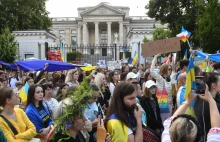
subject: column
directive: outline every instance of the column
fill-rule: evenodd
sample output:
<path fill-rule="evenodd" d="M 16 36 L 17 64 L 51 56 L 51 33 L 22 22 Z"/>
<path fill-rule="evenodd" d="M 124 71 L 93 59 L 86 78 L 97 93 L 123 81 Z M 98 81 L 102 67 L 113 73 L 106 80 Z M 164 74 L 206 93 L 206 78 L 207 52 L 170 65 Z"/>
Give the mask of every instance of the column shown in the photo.
<path fill-rule="evenodd" d="M 95 44 L 96 46 L 99 45 L 99 22 L 94 22 L 95 26 Z"/>
<path fill-rule="evenodd" d="M 87 45 L 87 23 L 85 21 L 83 24 L 83 44 L 84 46 Z"/>
<path fill-rule="evenodd" d="M 108 43 L 107 41 L 109 47 L 111 43 L 111 26 L 112 22 L 107 22 L 107 31 L 108 39 L 107 37 L 108 41 Z"/>
<path fill-rule="evenodd" d="M 78 28 L 77 37 L 77 41 L 79 47 L 81 44 L 81 25 L 79 25 Z"/>
<path fill-rule="evenodd" d="M 123 22 L 119 22 L 119 44 L 123 45 Z"/>

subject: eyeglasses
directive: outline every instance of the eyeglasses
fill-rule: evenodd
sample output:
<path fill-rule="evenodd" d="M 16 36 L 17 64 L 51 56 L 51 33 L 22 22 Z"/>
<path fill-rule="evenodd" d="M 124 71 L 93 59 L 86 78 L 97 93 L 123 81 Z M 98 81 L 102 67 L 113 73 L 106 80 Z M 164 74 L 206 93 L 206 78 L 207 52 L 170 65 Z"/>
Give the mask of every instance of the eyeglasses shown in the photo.
<path fill-rule="evenodd" d="M 170 71 L 172 71 L 172 69 L 167 69 Z"/>
<path fill-rule="evenodd" d="M 130 82 L 133 84 L 138 84 L 138 82 Z"/>

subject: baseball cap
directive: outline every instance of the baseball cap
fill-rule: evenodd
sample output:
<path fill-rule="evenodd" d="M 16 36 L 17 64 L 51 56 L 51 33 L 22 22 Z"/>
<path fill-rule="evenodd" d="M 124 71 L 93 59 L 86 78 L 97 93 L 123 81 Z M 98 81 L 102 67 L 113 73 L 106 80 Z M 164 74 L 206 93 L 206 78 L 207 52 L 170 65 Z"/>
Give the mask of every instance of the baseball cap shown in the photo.
<path fill-rule="evenodd" d="M 129 72 L 126 77 L 126 80 L 133 79 L 138 77 L 138 74 L 132 73 L 134 72 Z"/>
<path fill-rule="evenodd" d="M 145 87 L 149 89 L 150 88 L 153 86 L 156 86 L 156 83 L 154 81 L 150 80 L 149 80 L 145 83 Z"/>

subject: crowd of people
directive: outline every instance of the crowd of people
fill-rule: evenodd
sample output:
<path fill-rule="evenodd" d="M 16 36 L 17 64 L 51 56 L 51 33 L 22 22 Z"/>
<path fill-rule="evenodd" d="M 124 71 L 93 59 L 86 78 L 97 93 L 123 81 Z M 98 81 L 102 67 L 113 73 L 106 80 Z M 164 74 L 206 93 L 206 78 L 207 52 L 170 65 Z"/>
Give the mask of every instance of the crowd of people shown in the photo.
<path fill-rule="evenodd" d="M 84 71 L 79 68 L 66 71 L 46 72 L 49 65 L 46 63 L 44 69 L 36 72 L 32 71 L 27 72 L 21 71 L 18 65 L 16 71 L 9 70 L 3 67 L 0 68 L 0 141 L 19 142 L 37 141 L 58 142 L 138 142 L 144 141 L 155 142 L 197 142 L 202 141 L 215 142 L 220 141 L 220 63 L 212 62 L 207 56 L 207 70 L 201 70 L 198 66 L 194 66 L 195 76 L 204 76 L 206 87 L 204 94 L 198 94 L 196 90 L 192 90 L 185 98 L 187 69 L 189 64 L 189 60 L 182 60 L 176 63 L 170 54 L 168 60 L 163 63 L 158 63 L 157 58 L 161 55 L 157 53 L 151 63 L 146 64 L 144 68 L 142 64 L 137 64 L 131 67 L 127 64 L 123 64 L 121 69 L 112 71 L 102 68 L 97 68 L 92 71 Z M 18 95 L 26 83 L 29 87 L 26 101 L 23 101 Z M 194 57 L 194 51 L 190 56 Z M 76 100 L 76 93 L 78 97 Z"/>

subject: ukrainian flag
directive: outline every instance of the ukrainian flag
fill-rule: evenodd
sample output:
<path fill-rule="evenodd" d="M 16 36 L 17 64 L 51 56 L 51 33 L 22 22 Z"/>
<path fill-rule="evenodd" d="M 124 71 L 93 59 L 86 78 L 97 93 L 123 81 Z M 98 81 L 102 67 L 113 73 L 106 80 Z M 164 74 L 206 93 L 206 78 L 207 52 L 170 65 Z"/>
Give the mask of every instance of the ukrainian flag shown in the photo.
<path fill-rule="evenodd" d="M 183 60 L 188 60 L 187 53 L 187 49 L 186 49 Z"/>
<path fill-rule="evenodd" d="M 60 52 L 62 61 L 64 62 L 64 55 L 63 57 L 64 53 L 64 50 L 63 45 L 61 40 L 60 42 Z"/>
<path fill-rule="evenodd" d="M 185 97 L 190 94 L 191 90 L 196 90 L 196 89 L 195 74 L 193 60 L 191 56 L 190 59 L 188 67 L 186 73 L 187 73 L 186 78 L 186 89 L 184 97 L 185 95 Z"/>
<path fill-rule="evenodd" d="M 136 52 L 136 50 L 134 56 L 132 63 L 132 65 L 135 65 L 137 61 L 138 55 Z"/>
<path fill-rule="evenodd" d="M 29 86 L 27 82 L 26 82 L 24 86 L 22 88 L 19 94 L 20 99 L 21 97 L 22 102 L 28 101 L 27 100 L 27 98 Z"/>
<path fill-rule="evenodd" d="M 133 58 L 130 58 L 129 63 L 130 64 L 132 64 L 133 60 Z"/>

